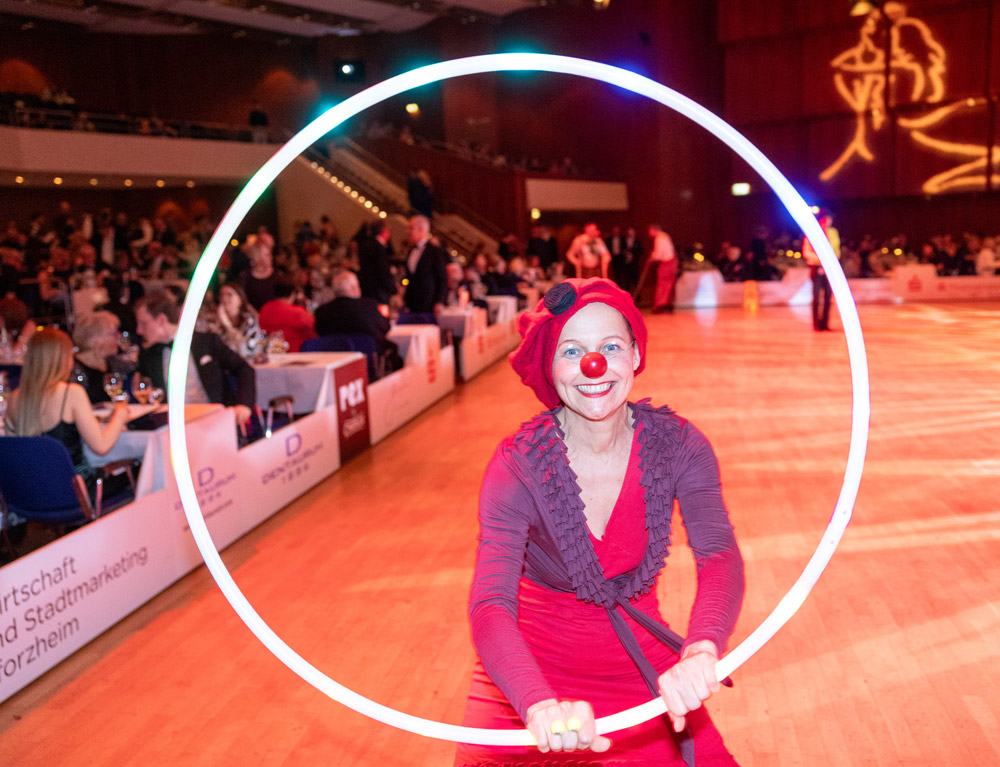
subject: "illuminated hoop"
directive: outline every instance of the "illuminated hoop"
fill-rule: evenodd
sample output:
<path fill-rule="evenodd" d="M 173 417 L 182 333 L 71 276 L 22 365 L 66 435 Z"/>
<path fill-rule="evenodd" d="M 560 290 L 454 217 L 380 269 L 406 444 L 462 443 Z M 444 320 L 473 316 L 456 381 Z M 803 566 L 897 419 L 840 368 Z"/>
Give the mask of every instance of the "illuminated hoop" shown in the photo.
<path fill-rule="evenodd" d="M 259 616 L 236 585 L 214 546 L 196 497 L 188 458 L 183 409 L 191 342 L 197 313 L 217 264 L 240 223 L 261 194 L 298 155 L 332 129 L 367 108 L 410 89 L 460 76 L 501 71 L 542 71 L 580 76 L 614 85 L 658 101 L 698 123 L 738 153 L 768 183 L 811 242 L 829 278 L 847 340 L 851 371 L 853 396 L 851 442 L 843 485 L 825 534 L 800 577 L 760 626 L 716 665 L 717 678 L 725 678 L 762 647 L 799 608 L 831 558 L 851 518 L 864 463 L 870 413 L 868 370 L 859 317 L 845 276 L 830 245 L 807 204 L 789 182 L 757 148 L 724 121 L 690 99 L 665 86 L 633 72 L 588 60 L 544 54 L 515 53 L 477 56 L 425 66 L 386 80 L 349 98 L 322 114 L 279 149 L 248 182 L 220 223 L 195 269 L 183 308 L 168 371 L 169 429 L 171 456 L 183 507 L 192 533 L 207 566 L 228 601 L 247 626 L 274 655 L 309 684 L 345 706 L 381 722 L 427 737 L 481 745 L 535 745 L 529 730 L 478 729 L 446 724 L 406 714 L 375 702 L 335 682 L 296 653 Z M 646 721 L 667 711 L 661 697 L 596 721 L 598 734 L 618 731 Z"/>

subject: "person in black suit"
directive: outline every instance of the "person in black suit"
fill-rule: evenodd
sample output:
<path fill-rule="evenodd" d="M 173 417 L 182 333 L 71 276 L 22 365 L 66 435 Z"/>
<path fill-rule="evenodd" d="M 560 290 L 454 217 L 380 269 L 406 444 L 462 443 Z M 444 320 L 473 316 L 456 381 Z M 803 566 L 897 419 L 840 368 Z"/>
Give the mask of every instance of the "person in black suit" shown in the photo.
<path fill-rule="evenodd" d="M 417 215 L 408 220 L 407 235 L 411 248 L 406 260 L 406 268 L 408 284 L 404 296 L 404 304 L 411 313 L 440 313 L 444 306 L 447 292 L 446 255 L 444 250 L 430 241 L 430 223 L 428 217 Z"/>
<path fill-rule="evenodd" d="M 190 403 L 220 403 L 227 406 L 233 406 L 238 424 L 244 424 L 250 420 L 256 400 L 255 372 L 242 358 L 228 347 L 219 335 L 212 333 L 194 332 L 191 344 L 190 359 L 198 375 L 188 375 L 185 402 Z M 139 373 L 152 379 L 154 387 L 161 388 L 166 394 L 166 372 L 170 351 L 177 328 L 181 308 L 167 289 L 152 290 L 138 301 L 135 307 L 137 331 L 144 341 L 139 357 Z M 235 381 L 236 392 L 232 392 L 227 380 L 227 375 Z"/>
<path fill-rule="evenodd" d="M 380 304 L 388 304 L 396 291 L 396 284 L 390 269 L 390 260 L 391 254 L 389 249 L 390 235 L 389 228 L 385 220 L 380 219 L 371 224 L 368 237 L 363 238 L 358 248 L 359 270 L 358 276 L 360 284 L 361 295 L 373 299 Z"/>
<path fill-rule="evenodd" d="M 390 329 L 390 320 L 380 312 L 378 303 L 375 299 L 362 296 L 360 285 L 355 273 L 345 270 L 337 275 L 333 281 L 334 299 L 316 308 L 314 313 L 316 332 L 321 336 L 344 333 L 348 334 L 357 333 L 371 336 L 374 340 L 377 353 L 387 362 L 387 373 L 402 367 L 402 361 L 398 354 L 398 347 L 386 337 Z"/>

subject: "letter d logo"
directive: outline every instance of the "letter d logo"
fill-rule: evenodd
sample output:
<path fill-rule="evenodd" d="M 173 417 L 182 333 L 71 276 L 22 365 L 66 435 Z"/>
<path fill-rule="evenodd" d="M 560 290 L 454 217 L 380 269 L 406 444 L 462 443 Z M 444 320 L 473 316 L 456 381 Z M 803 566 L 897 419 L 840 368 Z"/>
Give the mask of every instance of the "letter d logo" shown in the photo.
<path fill-rule="evenodd" d="M 207 467 L 199 470 L 197 477 L 199 486 L 203 487 L 211 483 L 214 477 L 214 469 L 210 467 Z"/>
<path fill-rule="evenodd" d="M 302 437 L 298 434 L 293 434 L 286 438 L 286 456 L 292 456 L 301 449 Z"/>

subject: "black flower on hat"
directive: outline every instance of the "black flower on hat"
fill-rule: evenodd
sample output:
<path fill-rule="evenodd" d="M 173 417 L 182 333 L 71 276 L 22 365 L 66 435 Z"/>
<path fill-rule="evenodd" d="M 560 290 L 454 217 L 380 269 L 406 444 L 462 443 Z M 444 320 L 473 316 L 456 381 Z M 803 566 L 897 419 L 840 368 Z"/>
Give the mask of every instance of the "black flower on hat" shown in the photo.
<path fill-rule="evenodd" d="M 554 315 L 559 315 L 567 311 L 573 306 L 577 299 L 577 293 L 574 287 L 567 282 L 563 282 L 550 289 L 544 296 L 544 304 L 549 311 Z"/>

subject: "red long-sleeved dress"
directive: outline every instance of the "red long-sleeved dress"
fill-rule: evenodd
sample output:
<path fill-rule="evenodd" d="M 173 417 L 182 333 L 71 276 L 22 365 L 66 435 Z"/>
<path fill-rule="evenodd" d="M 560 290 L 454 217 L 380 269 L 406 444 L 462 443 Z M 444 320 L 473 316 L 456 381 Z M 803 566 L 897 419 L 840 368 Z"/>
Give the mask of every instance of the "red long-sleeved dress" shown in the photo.
<path fill-rule="evenodd" d="M 622 490 L 601 540 L 589 533 L 576 479 L 568 462 L 562 434 L 553 410 L 536 417 L 498 447 L 484 478 L 480 504 L 481 534 L 470 603 L 473 639 L 480 657 L 475 670 L 463 724 L 476 727 L 518 728 L 530 705 L 549 698 L 587 700 L 599 718 L 648 701 L 655 693 L 657 676 L 677 661 L 682 644 L 711 638 L 722 651 L 733 629 L 743 595 L 743 565 L 721 494 L 716 458 L 701 432 L 665 408 L 655 409 L 644 402 L 631 406 L 637 428 Z M 735 764 L 703 708 L 688 716 L 687 737 L 675 740 L 666 715 L 612 736 L 615 745 L 603 755 L 586 752 L 541 754 L 536 748 L 459 746 L 456 761 L 458 767 L 561 764 L 645 767 L 691 763 L 693 753 L 697 767 Z M 686 641 L 671 632 L 659 614 L 655 585 L 669 548 L 671 516 L 676 497 L 697 563 L 698 587 Z"/>

